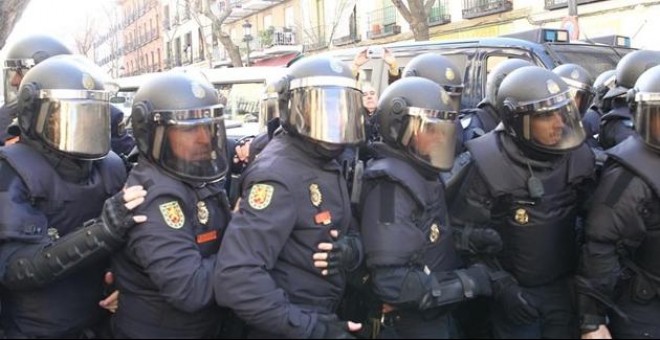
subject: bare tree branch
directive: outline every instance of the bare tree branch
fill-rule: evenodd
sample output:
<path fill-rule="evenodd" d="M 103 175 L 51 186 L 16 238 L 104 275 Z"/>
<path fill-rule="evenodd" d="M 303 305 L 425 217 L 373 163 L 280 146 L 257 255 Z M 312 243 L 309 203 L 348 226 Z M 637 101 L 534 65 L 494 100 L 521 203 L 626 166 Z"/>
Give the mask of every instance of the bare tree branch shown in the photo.
<path fill-rule="evenodd" d="M 404 1 L 398 0 L 391 0 L 392 4 L 397 8 L 399 12 L 404 18 L 407 22 L 411 23 L 413 20 L 413 16 L 410 11 L 403 2 Z M 417 1 L 415 0 L 411 0 L 408 2 L 413 1 Z"/>
<path fill-rule="evenodd" d="M 211 10 L 211 2 L 214 0 L 203 0 L 206 1 L 206 6 L 204 6 L 204 15 L 211 19 L 212 23 L 212 29 L 218 40 L 223 46 L 227 52 L 234 68 L 242 66 L 242 60 L 239 49 L 232 41 L 230 35 L 223 31 L 222 26 L 225 20 L 230 16 L 233 9 L 229 0 L 219 0 L 224 2 L 224 7 L 222 12 L 216 17 Z"/>
<path fill-rule="evenodd" d="M 431 9 L 435 3 L 437 1 L 435 0 L 427 0 L 425 4 L 424 5 L 424 12 L 428 15 L 430 13 Z"/>

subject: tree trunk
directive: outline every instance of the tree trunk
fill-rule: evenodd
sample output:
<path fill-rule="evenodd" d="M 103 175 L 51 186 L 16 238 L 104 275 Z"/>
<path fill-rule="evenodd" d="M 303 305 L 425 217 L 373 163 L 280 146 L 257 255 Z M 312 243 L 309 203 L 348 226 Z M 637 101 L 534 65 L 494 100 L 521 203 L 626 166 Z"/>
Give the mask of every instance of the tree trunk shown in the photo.
<path fill-rule="evenodd" d="M 224 47 L 228 53 L 231 62 L 234 67 L 240 67 L 243 65 L 241 55 L 238 47 L 234 44 L 229 35 L 221 31 L 218 36 L 220 42 Z"/>
<path fill-rule="evenodd" d="M 0 48 L 3 48 L 6 42 L 7 37 L 9 36 L 13 29 L 16 23 L 20 18 L 30 1 L 28 0 L 4 0 L 0 2 Z"/>
<path fill-rule="evenodd" d="M 419 20 L 415 20 L 414 22 L 410 24 L 410 26 L 412 30 L 415 41 L 426 41 L 430 39 L 429 28 L 427 23 L 426 20 L 420 21 Z"/>

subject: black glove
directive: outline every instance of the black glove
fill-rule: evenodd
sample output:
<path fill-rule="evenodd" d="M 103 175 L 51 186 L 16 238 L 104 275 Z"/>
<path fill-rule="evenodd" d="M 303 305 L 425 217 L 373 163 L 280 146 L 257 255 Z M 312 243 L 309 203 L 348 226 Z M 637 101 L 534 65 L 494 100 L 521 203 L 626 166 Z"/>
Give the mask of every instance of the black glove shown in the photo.
<path fill-rule="evenodd" d="M 104 223 L 113 234 L 119 238 L 124 238 L 127 232 L 136 224 L 133 218 L 133 213 L 124 206 L 125 202 L 123 196 L 125 192 L 121 191 L 107 199 L 104 203 L 103 210 L 101 216 Z"/>
<path fill-rule="evenodd" d="M 355 337 L 350 333 L 347 321 L 340 321 L 336 315 L 319 315 L 316 323 L 310 335 L 310 339 L 355 339 Z"/>
<path fill-rule="evenodd" d="M 327 262 L 328 262 L 327 270 L 329 275 L 337 274 L 341 271 L 349 270 L 355 267 L 359 258 L 359 240 L 353 236 L 340 236 L 338 239 L 332 242 L 332 249 L 329 253 Z"/>
<path fill-rule="evenodd" d="M 498 272 L 494 278 L 493 285 L 493 293 L 496 302 L 501 305 L 503 310 L 507 312 L 507 317 L 516 324 L 529 324 L 539 318 L 538 310 L 530 303 L 528 298 L 516 281 L 510 274 L 503 272 Z"/>
<path fill-rule="evenodd" d="M 490 270 L 486 265 L 477 263 L 462 271 L 457 271 L 457 274 L 462 281 L 464 290 L 466 297 L 472 298 L 478 296 L 491 296 L 492 294 Z M 462 275 L 466 276 L 468 280 L 463 279 Z"/>
<path fill-rule="evenodd" d="M 503 243 L 498 232 L 491 228 L 476 228 L 469 226 L 459 229 L 458 229 L 456 234 L 458 238 L 457 243 L 458 250 L 466 251 L 472 254 L 485 255 L 491 255 L 499 253 L 503 247 Z"/>

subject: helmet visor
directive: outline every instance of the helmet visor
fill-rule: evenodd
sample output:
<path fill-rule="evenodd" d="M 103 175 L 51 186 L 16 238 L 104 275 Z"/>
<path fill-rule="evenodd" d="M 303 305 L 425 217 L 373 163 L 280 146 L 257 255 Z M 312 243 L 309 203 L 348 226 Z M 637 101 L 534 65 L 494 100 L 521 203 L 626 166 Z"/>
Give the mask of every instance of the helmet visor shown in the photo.
<path fill-rule="evenodd" d="M 584 89 L 579 89 L 574 87 L 570 87 L 570 91 L 571 95 L 574 99 L 577 108 L 582 118 L 587 111 L 592 105 L 595 95 L 595 93 L 591 91 Z"/>
<path fill-rule="evenodd" d="M 410 119 L 407 128 L 403 136 L 402 141 L 403 145 L 407 147 L 407 151 L 416 158 L 439 170 L 449 170 L 453 165 L 455 152 L 456 134 L 456 124 L 455 120 L 457 116 L 455 112 L 446 112 L 413 107 L 409 107 L 408 112 Z"/>
<path fill-rule="evenodd" d="M 258 121 L 259 131 L 262 132 L 267 132 L 268 124 L 272 119 L 280 117 L 279 106 L 279 97 L 277 93 L 266 93 L 262 98 L 260 108 L 260 112 Z"/>
<path fill-rule="evenodd" d="M 5 68 L 3 74 L 4 84 L 4 103 L 11 103 L 17 100 L 18 93 L 18 89 L 24 73 L 28 70 L 24 69 L 21 69 Z"/>
<path fill-rule="evenodd" d="M 364 120 L 360 110 L 362 106 L 362 92 L 354 88 L 328 86 L 326 87 L 304 87 L 296 89 L 291 92 L 290 107 L 287 124 L 295 129 L 297 133 L 317 141 L 333 144 L 353 145 L 365 140 Z"/>
<path fill-rule="evenodd" d="M 567 92 L 543 101 L 525 105 L 523 113 L 523 129 L 522 134 L 525 140 L 529 141 L 538 148 L 548 151 L 566 151 L 574 149 L 581 145 L 585 138 L 585 133 L 583 129 L 579 112 L 570 94 Z"/>
<path fill-rule="evenodd" d="M 221 115 L 222 110 L 205 109 L 207 110 L 193 110 L 184 112 L 168 113 L 166 115 L 180 116 L 181 120 L 167 119 L 165 124 L 157 127 L 155 139 L 163 142 L 157 143 L 153 150 L 153 155 L 156 160 L 166 170 L 180 178 L 197 182 L 211 182 L 219 180 L 225 175 L 228 168 L 226 157 L 226 135 L 224 119 Z"/>
<path fill-rule="evenodd" d="M 645 143 L 649 146 L 657 150 L 660 150 L 660 93 L 637 93 L 636 118 L 636 122 L 635 126 L 638 133 Z"/>
<path fill-rule="evenodd" d="M 41 95 L 43 100 L 37 118 L 35 132 L 49 147 L 80 159 L 101 159 L 110 151 L 110 106 L 107 100 L 107 93 L 99 91 L 91 91 L 85 94 L 84 91 L 74 91 L 81 93 L 83 98 L 79 96 L 60 96 L 43 90 Z"/>

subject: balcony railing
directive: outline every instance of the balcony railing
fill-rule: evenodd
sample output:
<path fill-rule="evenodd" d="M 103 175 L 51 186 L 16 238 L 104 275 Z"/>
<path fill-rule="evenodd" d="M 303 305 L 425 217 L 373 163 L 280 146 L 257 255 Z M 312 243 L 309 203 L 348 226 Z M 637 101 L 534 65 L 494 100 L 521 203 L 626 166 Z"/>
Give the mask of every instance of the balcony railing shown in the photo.
<path fill-rule="evenodd" d="M 434 6 L 431 9 L 428 15 L 427 21 L 429 26 L 433 26 L 445 24 L 451 22 L 451 16 L 449 13 L 449 8 L 446 0 L 438 0 Z"/>
<path fill-rule="evenodd" d="M 358 33 L 354 33 L 339 38 L 333 39 L 333 41 L 332 42 L 334 46 L 341 46 L 359 42 L 361 41 L 361 37 Z"/>
<path fill-rule="evenodd" d="M 568 0 L 545 0 L 545 8 L 546 10 L 550 10 L 569 7 L 568 6 Z M 577 0 L 577 5 L 583 4 L 600 1 L 603 1 L 601 0 Z"/>
<path fill-rule="evenodd" d="M 511 0 L 463 0 L 463 7 L 462 14 L 464 19 L 468 19 L 485 16 L 498 13 L 509 11 L 513 10 L 513 5 Z"/>
<path fill-rule="evenodd" d="M 277 46 L 296 45 L 295 33 L 291 28 L 285 27 L 270 27 L 269 29 L 263 30 L 259 32 L 259 36 L 260 44 L 262 48 L 267 48 Z"/>
<path fill-rule="evenodd" d="M 387 6 L 374 11 L 368 14 L 368 26 L 369 30 L 367 34 L 367 39 L 375 39 L 401 33 L 401 27 L 397 23 L 397 9 L 393 6 Z"/>

